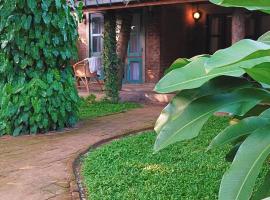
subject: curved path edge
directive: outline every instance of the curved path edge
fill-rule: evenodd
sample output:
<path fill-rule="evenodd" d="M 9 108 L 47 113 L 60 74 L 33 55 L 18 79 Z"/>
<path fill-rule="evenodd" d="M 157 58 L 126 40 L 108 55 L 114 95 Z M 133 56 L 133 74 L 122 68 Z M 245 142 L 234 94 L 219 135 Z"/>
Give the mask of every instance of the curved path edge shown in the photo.
<path fill-rule="evenodd" d="M 79 199 L 78 187 L 76 181 L 73 171 L 73 164 L 77 157 L 95 144 L 121 136 L 138 132 L 152 128 L 156 120 L 162 109 L 162 106 L 152 105 L 147 105 L 142 108 L 131 110 L 127 112 L 83 121 L 74 129 L 64 131 L 61 133 L 52 133 L 44 135 L 15 137 L 5 136 L 0 138 L 0 200 L 19 200 L 23 199 L 32 200 L 68 200 Z"/>
<path fill-rule="evenodd" d="M 101 140 L 85 149 L 80 152 L 69 164 L 71 170 L 70 173 L 71 174 L 69 182 L 70 182 L 70 190 L 72 198 L 72 200 L 81 200 L 86 198 L 87 196 L 86 191 L 82 190 L 79 185 L 83 182 L 82 177 L 81 171 L 77 171 L 81 169 L 81 158 L 83 157 L 89 152 L 97 148 L 107 144 L 115 140 L 127 137 L 127 136 L 136 135 L 141 133 L 147 131 L 153 130 L 154 126 L 152 124 L 151 126 L 142 128 L 140 129 L 134 130 L 127 132 L 125 132 L 120 135 L 115 136 Z M 80 186 L 83 187 L 85 186 Z"/>

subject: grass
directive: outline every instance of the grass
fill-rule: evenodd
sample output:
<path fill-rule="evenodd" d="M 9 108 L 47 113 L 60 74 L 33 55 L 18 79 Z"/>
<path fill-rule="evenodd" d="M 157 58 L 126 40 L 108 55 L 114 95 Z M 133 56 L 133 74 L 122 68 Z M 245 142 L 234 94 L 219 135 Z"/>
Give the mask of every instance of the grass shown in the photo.
<path fill-rule="evenodd" d="M 131 136 L 120 140 L 114 141 L 89 153 L 84 159 L 82 170 L 86 187 L 90 194 L 89 199 L 94 200 L 153 200 L 202 200 L 206 199 L 213 200 L 217 198 L 220 182 L 223 174 L 230 164 L 223 159 L 230 148 L 228 147 L 207 152 L 205 151 L 212 138 L 227 125 L 229 119 L 213 117 L 204 127 L 199 137 L 193 140 L 179 143 L 171 146 L 157 154 L 153 154 L 153 146 L 156 135 L 152 132 L 148 132 L 135 136 Z"/>
<path fill-rule="evenodd" d="M 79 107 L 79 118 L 82 119 L 90 119 L 94 118 L 118 113 L 127 111 L 133 109 L 141 107 L 141 105 L 136 103 L 129 102 L 125 102 L 113 103 L 107 100 L 95 101 L 95 97 L 93 96 L 91 96 L 85 99 L 82 99 L 81 103 Z"/>

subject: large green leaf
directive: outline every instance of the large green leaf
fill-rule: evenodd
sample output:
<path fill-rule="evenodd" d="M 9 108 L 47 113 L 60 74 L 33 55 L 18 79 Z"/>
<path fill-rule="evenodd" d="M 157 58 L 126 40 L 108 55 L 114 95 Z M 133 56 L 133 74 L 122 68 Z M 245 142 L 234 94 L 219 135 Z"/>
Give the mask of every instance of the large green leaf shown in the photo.
<path fill-rule="evenodd" d="M 197 99 L 191 102 L 184 110 L 179 117 L 168 122 L 160 131 L 157 138 L 154 148 L 155 151 L 158 151 L 178 141 L 182 141 L 196 137 L 204 124 L 209 118 L 213 113 L 225 107 L 236 105 L 245 105 L 247 102 L 246 106 L 241 107 L 244 111 L 248 111 L 257 104 L 262 101 L 266 99 L 270 99 L 270 94 L 267 90 L 252 88 L 243 88 L 227 94 L 221 94 L 205 96 Z M 253 104 L 250 103 L 253 102 Z"/>
<path fill-rule="evenodd" d="M 203 85 L 202 87 L 191 90 L 185 90 L 178 93 L 172 100 L 164 109 L 158 119 L 155 126 L 155 130 L 158 134 L 162 128 L 171 120 L 176 119 L 191 102 L 200 97 L 207 96 L 209 95 L 218 93 L 218 94 L 241 88 L 250 87 L 251 85 L 246 79 L 240 78 L 222 76 L 213 79 Z"/>
<path fill-rule="evenodd" d="M 270 152 L 270 136 L 269 132 L 270 126 L 266 126 L 258 129 L 247 138 L 240 147 L 232 164 L 229 170 L 223 176 L 220 188 L 219 197 L 220 200 L 247 200 L 251 197 L 253 189 L 256 179 L 265 160 Z"/>
<path fill-rule="evenodd" d="M 199 58 L 190 63 L 183 67 L 178 69 L 176 69 L 164 76 L 157 84 L 154 90 L 160 93 L 168 93 L 185 89 L 191 89 L 196 88 L 201 86 L 208 81 L 216 77 L 224 75 L 238 77 L 244 74 L 244 70 L 240 68 L 240 64 L 230 66 L 225 68 L 219 68 L 215 70 L 212 70 L 208 75 L 206 72 L 204 67 L 204 63 L 210 58 L 204 57 L 199 57 Z"/>
<path fill-rule="evenodd" d="M 201 86 L 208 81 L 216 77 L 224 75 L 238 77 L 244 74 L 246 70 L 251 69 L 257 66 L 264 65 L 268 65 L 270 62 L 270 56 L 264 56 L 264 57 L 245 60 L 234 64 L 230 65 L 224 67 L 216 68 L 207 73 L 203 66 L 210 58 L 204 57 L 200 57 L 183 67 L 178 69 L 176 69 L 164 76 L 158 83 L 155 88 L 155 91 L 162 93 L 168 93 L 182 90 L 187 89 L 193 89 Z"/>
<path fill-rule="evenodd" d="M 261 64 L 250 69 L 245 69 L 245 70 L 249 76 L 250 76 L 255 80 L 261 83 L 268 84 L 270 84 L 270 63 L 265 63 Z"/>
<path fill-rule="evenodd" d="M 266 118 L 254 116 L 255 117 L 249 117 L 242 120 L 238 123 L 234 125 L 228 127 L 216 136 L 212 141 L 208 148 L 209 149 L 215 148 L 232 142 L 241 137 L 250 134 L 257 129 L 263 127 L 267 125 L 270 125 L 270 119 L 268 118 Z"/>
<path fill-rule="evenodd" d="M 258 38 L 258 41 L 263 42 L 269 44 L 270 44 L 270 31 L 267 32 Z"/>
<path fill-rule="evenodd" d="M 270 2 L 267 0 L 211 0 L 209 1 L 215 4 L 227 7 L 241 7 L 246 8 L 250 10 L 256 10 L 269 11 L 270 9 Z"/>
<path fill-rule="evenodd" d="M 165 70 L 165 74 L 167 74 L 172 71 L 176 69 L 177 69 L 181 68 L 185 66 L 191 62 L 189 59 L 184 58 L 180 58 L 175 61 L 173 63 L 169 68 Z"/>
<path fill-rule="evenodd" d="M 238 62 L 253 59 L 257 59 L 261 57 L 265 57 L 270 55 L 270 45 L 267 44 L 263 42 L 251 40 L 252 39 L 244 39 L 232 45 L 232 46 L 225 49 L 220 50 L 213 54 L 205 63 L 205 67 L 207 72 L 209 72 L 213 69 L 231 65 Z"/>

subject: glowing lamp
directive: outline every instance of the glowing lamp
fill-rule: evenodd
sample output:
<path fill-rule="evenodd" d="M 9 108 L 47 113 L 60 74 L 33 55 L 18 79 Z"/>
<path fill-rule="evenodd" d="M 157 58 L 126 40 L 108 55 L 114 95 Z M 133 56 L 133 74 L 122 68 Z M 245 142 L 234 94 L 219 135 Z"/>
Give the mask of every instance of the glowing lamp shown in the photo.
<path fill-rule="evenodd" d="M 195 21 L 197 21 L 201 18 L 201 14 L 202 15 L 200 11 L 197 10 L 196 12 L 193 12 L 193 17 Z"/>

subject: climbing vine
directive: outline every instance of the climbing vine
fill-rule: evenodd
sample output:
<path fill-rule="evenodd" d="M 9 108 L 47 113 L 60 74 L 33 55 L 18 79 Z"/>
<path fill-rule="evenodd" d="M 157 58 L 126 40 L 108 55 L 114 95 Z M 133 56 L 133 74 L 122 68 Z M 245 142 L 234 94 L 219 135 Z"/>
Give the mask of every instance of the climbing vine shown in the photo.
<path fill-rule="evenodd" d="M 119 99 L 118 75 L 119 65 L 119 59 L 116 52 L 116 17 L 114 12 L 107 12 L 104 16 L 104 39 L 103 56 L 105 79 L 105 84 L 106 96 L 113 102 L 117 102 Z"/>
<path fill-rule="evenodd" d="M 1 43 L 0 56 L 0 135 L 9 134 L 16 136 L 21 134 L 38 133 L 61 129 L 65 127 L 69 127 L 75 124 L 77 120 L 77 104 L 79 99 L 74 84 L 72 69 L 69 62 L 73 59 L 76 59 L 77 55 L 76 42 L 78 37 L 77 28 L 77 19 L 73 11 L 75 6 L 73 1 L 59 0 L 2 0 L 0 3 L 0 43 Z"/>

